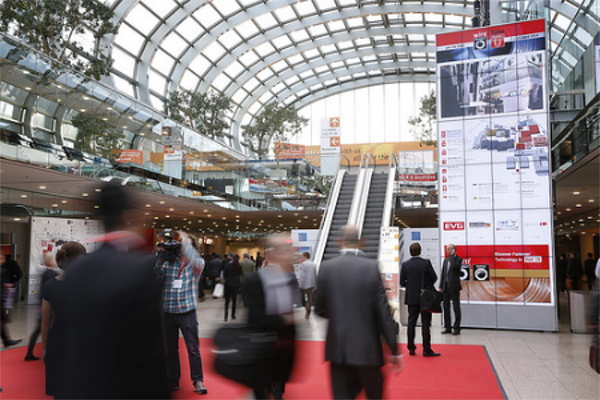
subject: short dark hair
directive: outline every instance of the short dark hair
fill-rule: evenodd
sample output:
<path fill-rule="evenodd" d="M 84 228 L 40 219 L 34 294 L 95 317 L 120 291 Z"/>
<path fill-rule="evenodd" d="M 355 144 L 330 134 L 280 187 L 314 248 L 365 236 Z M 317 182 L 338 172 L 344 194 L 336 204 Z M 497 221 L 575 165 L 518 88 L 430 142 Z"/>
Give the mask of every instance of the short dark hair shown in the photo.
<path fill-rule="evenodd" d="M 591 253 L 587 253 L 587 255 L 589 258 L 593 258 L 593 254 Z"/>
<path fill-rule="evenodd" d="M 102 214 L 105 230 L 105 231 L 110 232 L 117 230 L 121 227 L 124 212 L 133 207 L 130 197 L 120 183 L 112 182 L 112 181 L 102 185 L 98 200 L 99 207 Z"/>
<path fill-rule="evenodd" d="M 310 253 L 308 252 L 303 252 L 302 254 L 305 258 L 310 259 Z"/>
<path fill-rule="evenodd" d="M 417 256 L 421 254 L 421 245 L 417 242 L 415 242 L 411 244 L 409 248 L 411 256 Z"/>

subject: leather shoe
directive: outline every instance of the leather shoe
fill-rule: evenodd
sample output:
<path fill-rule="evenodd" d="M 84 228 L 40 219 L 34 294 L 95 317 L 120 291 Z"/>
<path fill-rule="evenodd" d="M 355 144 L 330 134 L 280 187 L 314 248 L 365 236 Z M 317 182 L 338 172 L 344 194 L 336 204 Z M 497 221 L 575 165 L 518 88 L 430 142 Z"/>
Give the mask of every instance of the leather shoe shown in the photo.
<path fill-rule="evenodd" d="M 415 356 L 416 354 L 415 350 L 409 350 L 409 355 L 411 356 Z"/>
<path fill-rule="evenodd" d="M 454 330 L 453 332 L 452 330 L 452 335 L 455 336 L 460 335 L 460 331 L 458 330 Z"/>
<path fill-rule="evenodd" d="M 448 334 L 452 333 L 452 331 L 447 329 L 445 330 L 444 330 L 440 333 L 444 334 Z"/>
<path fill-rule="evenodd" d="M 25 356 L 24 360 L 27 361 L 33 361 L 40 360 L 40 358 L 35 356 L 36 355 L 30 354 L 29 354 Z"/>
<path fill-rule="evenodd" d="M 4 342 L 5 347 L 8 347 L 13 346 L 19 344 L 22 340 L 23 339 L 19 339 L 13 340 L 14 339 L 10 339 Z"/>
<path fill-rule="evenodd" d="M 441 356 L 441 353 L 437 353 L 432 350 L 424 352 L 423 351 L 423 356 L 426 357 L 434 357 Z"/>

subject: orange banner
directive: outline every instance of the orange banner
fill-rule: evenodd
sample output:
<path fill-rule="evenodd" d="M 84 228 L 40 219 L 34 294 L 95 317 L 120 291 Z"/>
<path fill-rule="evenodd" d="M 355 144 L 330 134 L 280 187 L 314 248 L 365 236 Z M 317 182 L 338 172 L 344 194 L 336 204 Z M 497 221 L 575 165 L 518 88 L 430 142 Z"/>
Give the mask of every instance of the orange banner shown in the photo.
<path fill-rule="evenodd" d="M 144 161 L 143 158 L 143 152 L 144 151 L 140 150 L 124 149 L 126 150 L 121 150 L 120 156 L 117 160 L 118 162 L 125 163 L 132 163 L 142 165 Z"/>
<path fill-rule="evenodd" d="M 274 151 L 276 156 L 281 160 L 290 159 L 294 159 L 305 158 L 306 150 L 306 146 L 302 145 L 293 144 L 285 143 L 276 143 Z"/>

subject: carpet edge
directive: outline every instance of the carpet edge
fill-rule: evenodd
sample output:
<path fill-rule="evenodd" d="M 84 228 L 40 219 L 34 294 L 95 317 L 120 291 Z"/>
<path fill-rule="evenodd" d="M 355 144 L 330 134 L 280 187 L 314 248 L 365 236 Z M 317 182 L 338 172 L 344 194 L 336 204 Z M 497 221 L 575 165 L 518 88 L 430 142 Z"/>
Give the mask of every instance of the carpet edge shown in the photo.
<path fill-rule="evenodd" d="M 489 363 L 491 367 L 499 387 L 503 396 L 504 400 L 509 400 L 506 392 L 500 379 L 496 369 L 493 362 L 490 357 L 486 346 L 482 345 Z"/>

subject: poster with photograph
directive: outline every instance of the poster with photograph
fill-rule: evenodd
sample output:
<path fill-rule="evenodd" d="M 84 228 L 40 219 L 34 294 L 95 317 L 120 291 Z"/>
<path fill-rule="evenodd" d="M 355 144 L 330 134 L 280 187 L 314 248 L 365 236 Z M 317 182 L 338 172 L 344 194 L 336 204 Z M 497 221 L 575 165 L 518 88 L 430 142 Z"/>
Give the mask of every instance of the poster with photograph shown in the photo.
<path fill-rule="evenodd" d="M 438 143 L 440 234 L 440 249 L 450 242 L 457 245 L 457 254 L 463 258 L 465 279 L 461 299 L 467 303 L 482 304 L 555 305 L 552 296 L 553 278 L 551 176 L 549 160 L 548 88 L 547 81 L 546 25 L 544 20 L 536 20 L 437 35 Z"/>

